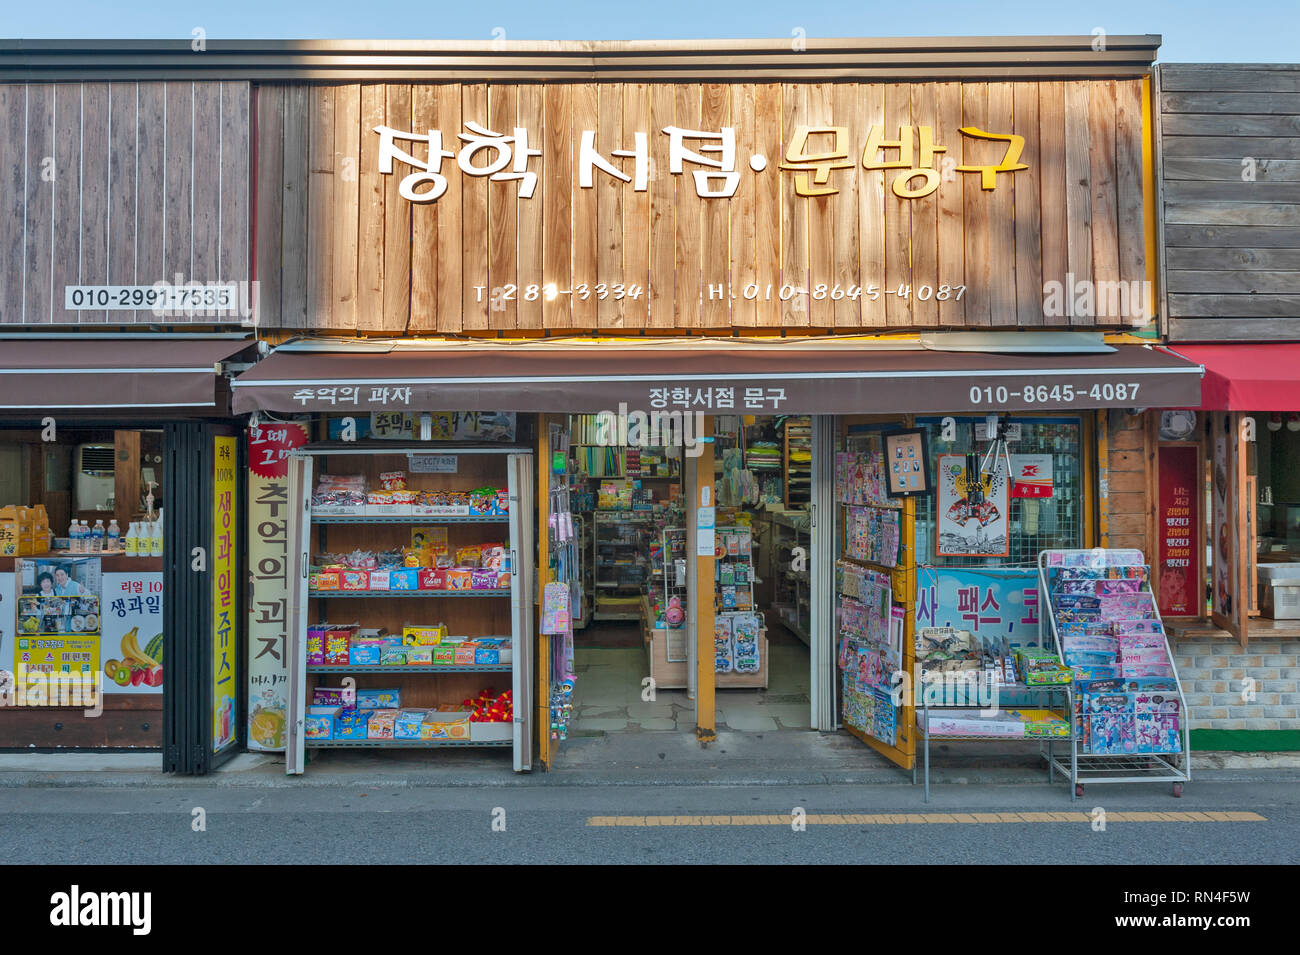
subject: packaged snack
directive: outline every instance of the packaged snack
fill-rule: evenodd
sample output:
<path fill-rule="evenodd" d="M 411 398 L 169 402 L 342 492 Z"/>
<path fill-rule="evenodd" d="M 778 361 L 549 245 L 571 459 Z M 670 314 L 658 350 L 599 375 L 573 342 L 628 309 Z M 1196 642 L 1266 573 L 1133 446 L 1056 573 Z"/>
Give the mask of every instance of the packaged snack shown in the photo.
<path fill-rule="evenodd" d="M 428 711 L 424 716 L 420 732 L 420 739 L 468 739 L 470 734 L 470 712 L 458 708 L 446 712 L 440 709 Z"/>
<path fill-rule="evenodd" d="M 434 647 L 430 646 L 414 646 L 406 648 L 406 662 L 408 666 L 429 666 L 433 664 L 433 655 Z"/>
<path fill-rule="evenodd" d="M 401 739 L 414 740 L 420 738 L 422 724 L 428 711 L 420 709 L 404 709 L 399 712 L 393 726 L 393 739 Z"/>
<path fill-rule="evenodd" d="M 403 649 L 389 648 L 383 648 L 380 653 L 380 658 L 379 663 L 383 666 L 403 666 L 407 664 L 407 657 L 406 653 Z"/>
<path fill-rule="evenodd" d="M 324 665 L 329 666 L 343 666 L 349 664 L 350 640 L 353 632 L 352 628 L 336 628 L 328 630 L 325 634 Z"/>
<path fill-rule="evenodd" d="M 409 591 L 417 590 L 419 586 L 419 570 L 414 568 L 404 568 L 389 572 L 389 587 L 390 591 L 404 590 Z"/>
<path fill-rule="evenodd" d="M 312 692 L 312 706 L 351 707 L 355 704 L 355 690 L 350 687 L 340 687 L 336 688 L 324 687 L 315 687 Z"/>
<path fill-rule="evenodd" d="M 380 487 L 385 490 L 393 490 L 406 489 L 407 485 L 407 476 L 405 471 L 392 471 L 390 472 L 383 472 L 379 475 Z"/>
<path fill-rule="evenodd" d="M 474 569 L 470 571 L 471 581 L 471 588 L 475 590 L 488 589 L 495 589 L 497 586 L 497 572 L 493 570 Z"/>
<path fill-rule="evenodd" d="M 454 648 L 454 653 L 453 664 L 459 666 L 475 665 L 477 645 L 472 642 L 467 642 Z"/>
<path fill-rule="evenodd" d="M 503 544 L 486 544 L 481 546 L 480 559 L 479 563 L 482 568 L 497 570 L 508 569 L 507 550 Z"/>
<path fill-rule="evenodd" d="M 323 474 L 318 476 L 316 489 L 312 496 L 312 509 L 322 509 L 327 512 L 341 508 L 364 505 L 366 500 L 366 482 L 363 475 L 344 476 Z"/>
<path fill-rule="evenodd" d="M 424 568 L 419 571 L 418 580 L 420 590 L 441 590 L 446 589 L 446 570 L 437 568 Z"/>
<path fill-rule="evenodd" d="M 390 587 L 390 572 L 387 570 L 373 570 L 368 573 L 368 589 L 374 591 L 387 591 Z"/>
<path fill-rule="evenodd" d="M 447 634 L 446 624 L 440 624 L 434 625 L 405 625 L 402 634 L 402 642 L 404 646 L 438 646 Z"/>
<path fill-rule="evenodd" d="M 433 652 L 433 665 L 452 665 L 455 661 L 455 647 L 452 645 L 441 645 L 432 648 Z"/>
<path fill-rule="evenodd" d="M 394 503 L 393 496 L 393 492 L 386 490 L 372 490 L 367 493 L 367 503 L 371 505 L 390 505 Z"/>
<path fill-rule="evenodd" d="M 472 588 L 472 571 L 468 568 L 457 567 L 445 570 L 445 590 L 468 590 Z"/>
<path fill-rule="evenodd" d="M 468 545 L 457 549 L 456 554 L 456 565 L 466 567 L 476 567 L 480 565 L 482 554 L 482 545 Z"/>
<path fill-rule="evenodd" d="M 304 725 L 305 739 L 331 739 L 333 734 L 334 718 L 341 711 L 341 707 L 317 706 L 310 706 L 306 711 Z"/>
<path fill-rule="evenodd" d="M 487 637 L 475 639 L 476 646 L 474 660 L 475 665 L 498 665 L 504 662 L 501 658 L 502 650 L 508 643 L 501 638 Z"/>
<path fill-rule="evenodd" d="M 308 666 L 319 666 L 325 664 L 325 628 L 318 626 L 307 628 L 307 658 L 306 662 Z"/>
<path fill-rule="evenodd" d="M 368 739 L 368 724 L 371 713 L 350 708 L 345 708 L 334 718 L 334 739 Z"/>
<path fill-rule="evenodd" d="M 367 726 L 367 739 L 394 739 L 394 729 L 399 710 L 392 708 L 370 710 Z"/>
<path fill-rule="evenodd" d="M 341 583 L 341 572 L 337 570 L 323 570 L 313 575 L 315 579 L 314 589 L 321 591 L 330 591 L 340 589 Z"/>
<path fill-rule="evenodd" d="M 354 639 L 350 645 L 347 664 L 354 666 L 380 665 L 382 649 L 379 641 L 372 639 Z"/>
<path fill-rule="evenodd" d="M 363 710 L 396 710 L 400 708 L 400 692 L 397 688 L 389 689 L 381 689 L 359 688 L 356 691 L 356 708 Z"/>
<path fill-rule="evenodd" d="M 369 589 L 369 572 L 365 570 L 344 570 L 340 576 L 340 589 L 346 591 L 359 591 Z"/>
<path fill-rule="evenodd" d="M 501 589 L 509 589 L 511 585 L 511 581 L 512 575 L 510 571 L 506 570 L 497 572 L 496 588 Z"/>

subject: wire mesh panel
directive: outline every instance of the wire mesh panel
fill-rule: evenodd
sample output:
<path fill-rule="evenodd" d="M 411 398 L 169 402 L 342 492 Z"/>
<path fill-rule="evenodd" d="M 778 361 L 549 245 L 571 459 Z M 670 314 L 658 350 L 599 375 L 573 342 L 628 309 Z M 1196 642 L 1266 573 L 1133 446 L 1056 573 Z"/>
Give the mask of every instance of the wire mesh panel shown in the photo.
<path fill-rule="evenodd" d="M 1052 463 L 1051 497 L 1011 497 L 1009 555 L 996 557 L 945 557 L 934 553 L 937 494 L 924 499 L 917 520 L 918 562 L 945 567 L 1004 565 L 1033 567 L 1041 550 L 1082 548 L 1083 542 L 1082 428 L 1079 418 L 1011 418 L 1005 420 L 1021 425 L 1021 438 L 1008 444 L 1010 455 L 1049 455 Z M 928 429 L 931 474 L 936 473 L 939 454 L 977 453 L 982 458 L 991 442 L 974 438 L 975 425 L 984 418 L 957 417 L 954 440 L 943 441 L 942 418 L 917 418 L 917 427 Z"/>

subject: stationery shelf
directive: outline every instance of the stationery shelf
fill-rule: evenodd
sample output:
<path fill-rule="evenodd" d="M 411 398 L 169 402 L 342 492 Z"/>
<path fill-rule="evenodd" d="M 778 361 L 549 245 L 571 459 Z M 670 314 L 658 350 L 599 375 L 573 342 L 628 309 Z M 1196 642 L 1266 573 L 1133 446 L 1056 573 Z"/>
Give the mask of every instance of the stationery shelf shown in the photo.
<path fill-rule="evenodd" d="M 439 590 L 362 591 L 308 591 L 308 597 L 315 599 L 362 598 L 392 599 L 397 598 L 431 598 L 444 597 L 448 598 L 467 597 L 503 597 L 511 595 L 512 590 L 508 588 L 491 588 L 493 589 Z"/>
<path fill-rule="evenodd" d="M 377 516 L 342 514 L 312 514 L 312 524 L 406 524 L 429 525 L 491 523 L 500 524 L 508 524 L 510 520 L 509 515 L 463 515 L 445 516 L 423 515 L 387 515 Z"/>

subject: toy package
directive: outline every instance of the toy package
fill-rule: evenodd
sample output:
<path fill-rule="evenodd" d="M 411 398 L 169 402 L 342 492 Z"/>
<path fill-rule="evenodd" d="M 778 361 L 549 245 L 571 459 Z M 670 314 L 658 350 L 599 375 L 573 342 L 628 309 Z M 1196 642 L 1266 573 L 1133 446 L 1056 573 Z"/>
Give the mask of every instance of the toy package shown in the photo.
<path fill-rule="evenodd" d="M 732 619 L 733 643 L 733 662 L 736 673 L 757 673 L 761 668 L 759 639 L 761 626 L 759 616 L 751 613 L 736 614 Z"/>
<path fill-rule="evenodd" d="M 367 739 L 394 739 L 394 729 L 399 710 L 392 708 L 369 710 L 369 718 L 367 722 Z"/>
<path fill-rule="evenodd" d="M 715 617 L 715 672 L 720 673 L 729 673 L 733 671 L 734 667 L 732 617 L 721 614 Z"/>

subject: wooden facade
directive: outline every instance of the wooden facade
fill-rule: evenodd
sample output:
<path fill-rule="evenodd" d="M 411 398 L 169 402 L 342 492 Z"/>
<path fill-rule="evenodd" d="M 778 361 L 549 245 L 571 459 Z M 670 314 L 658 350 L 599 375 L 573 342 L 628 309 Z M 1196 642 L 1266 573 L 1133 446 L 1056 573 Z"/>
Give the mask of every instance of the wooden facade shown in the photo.
<path fill-rule="evenodd" d="M 1149 130 L 1143 79 L 1109 78 L 1033 82 L 477 83 L 262 85 L 255 88 L 257 277 L 262 327 L 367 334 L 542 334 L 549 331 L 698 332 L 1045 327 L 1125 328 L 1147 322 L 1154 198 L 1143 146 Z M 398 161 L 391 174 L 380 173 L 380 125 L 403 131 L 440 131 L 444 150 L 459 154 L 470 121 L 505 136 L 526 128 L 536 191 L 523 199 L 518 183 L 465 174 L 452 157 L 441 162 L 447 189 L 435 202 L 413 202 L 399 194 L 403 177 L 420 170 Z M 700 198 L 688 159 L 680 173 L 670 172 L 668 126 L 704 131 L 734 128 L 739 184 L 731 198 Z M 892 187 L 898 168 L 870 169 L 864 163 L 897 161 L 898 147 L 863 156 L 871 127 L 881 126 L 887 143 L 933 131 L 938 188 L 923 198 L 900 198 Z M 798 195 L 800 172 L 787 154 L 798 127 L 844 127 L 843 156 L 829 172 L 826 195 Z M 592 130 L 597 153 L 629 177 L 636 161 L 613 150 L 633 150 L 636 132 L 647 135 L 651 172 L 644 192 L 596 168 L 590 189 L 579 185 L 582 131 Z M 1052 282 L 1067 299 L 1082 285 L 1133 287 L 1135 294 L 1108 313 L 1044 305 Z M 982 174 L 957 167 L 999 164 L 1008 144 L 964 134 L 961 127 L 1023 137 L 1022 170 L 996 172 L 993 189 L 982 189 Z M 831 134 L 811 136 L 805 155 L 830 147 Z M 423 162 L 426 144 L 398 140 L 398 146 Z M 481 167 L 494 157 L 485 149 L 471 162 Z M 924 165 L 919 147 L 910 168 Z"/>
<path fill-rule="evenodd" d="M 1300 119 L 1300 67 L 1289 65 L 1180 64 L 1159 67 L 1161 168 L 1166 333 L 1171 341 L 1300 340 Z"/>
<path fill-rule="evenodd" d="M 250 89 L 248 82 L 159 82 L 0 83 L 0 324 L 118 325 L 159 321 L 150 311 L 66 310 L 64 289 L 69 286 L 151 286 L 159 282 L 245 282 L 249 279 Z M 168 317 L 169 325 L 186 319 Z"/>

